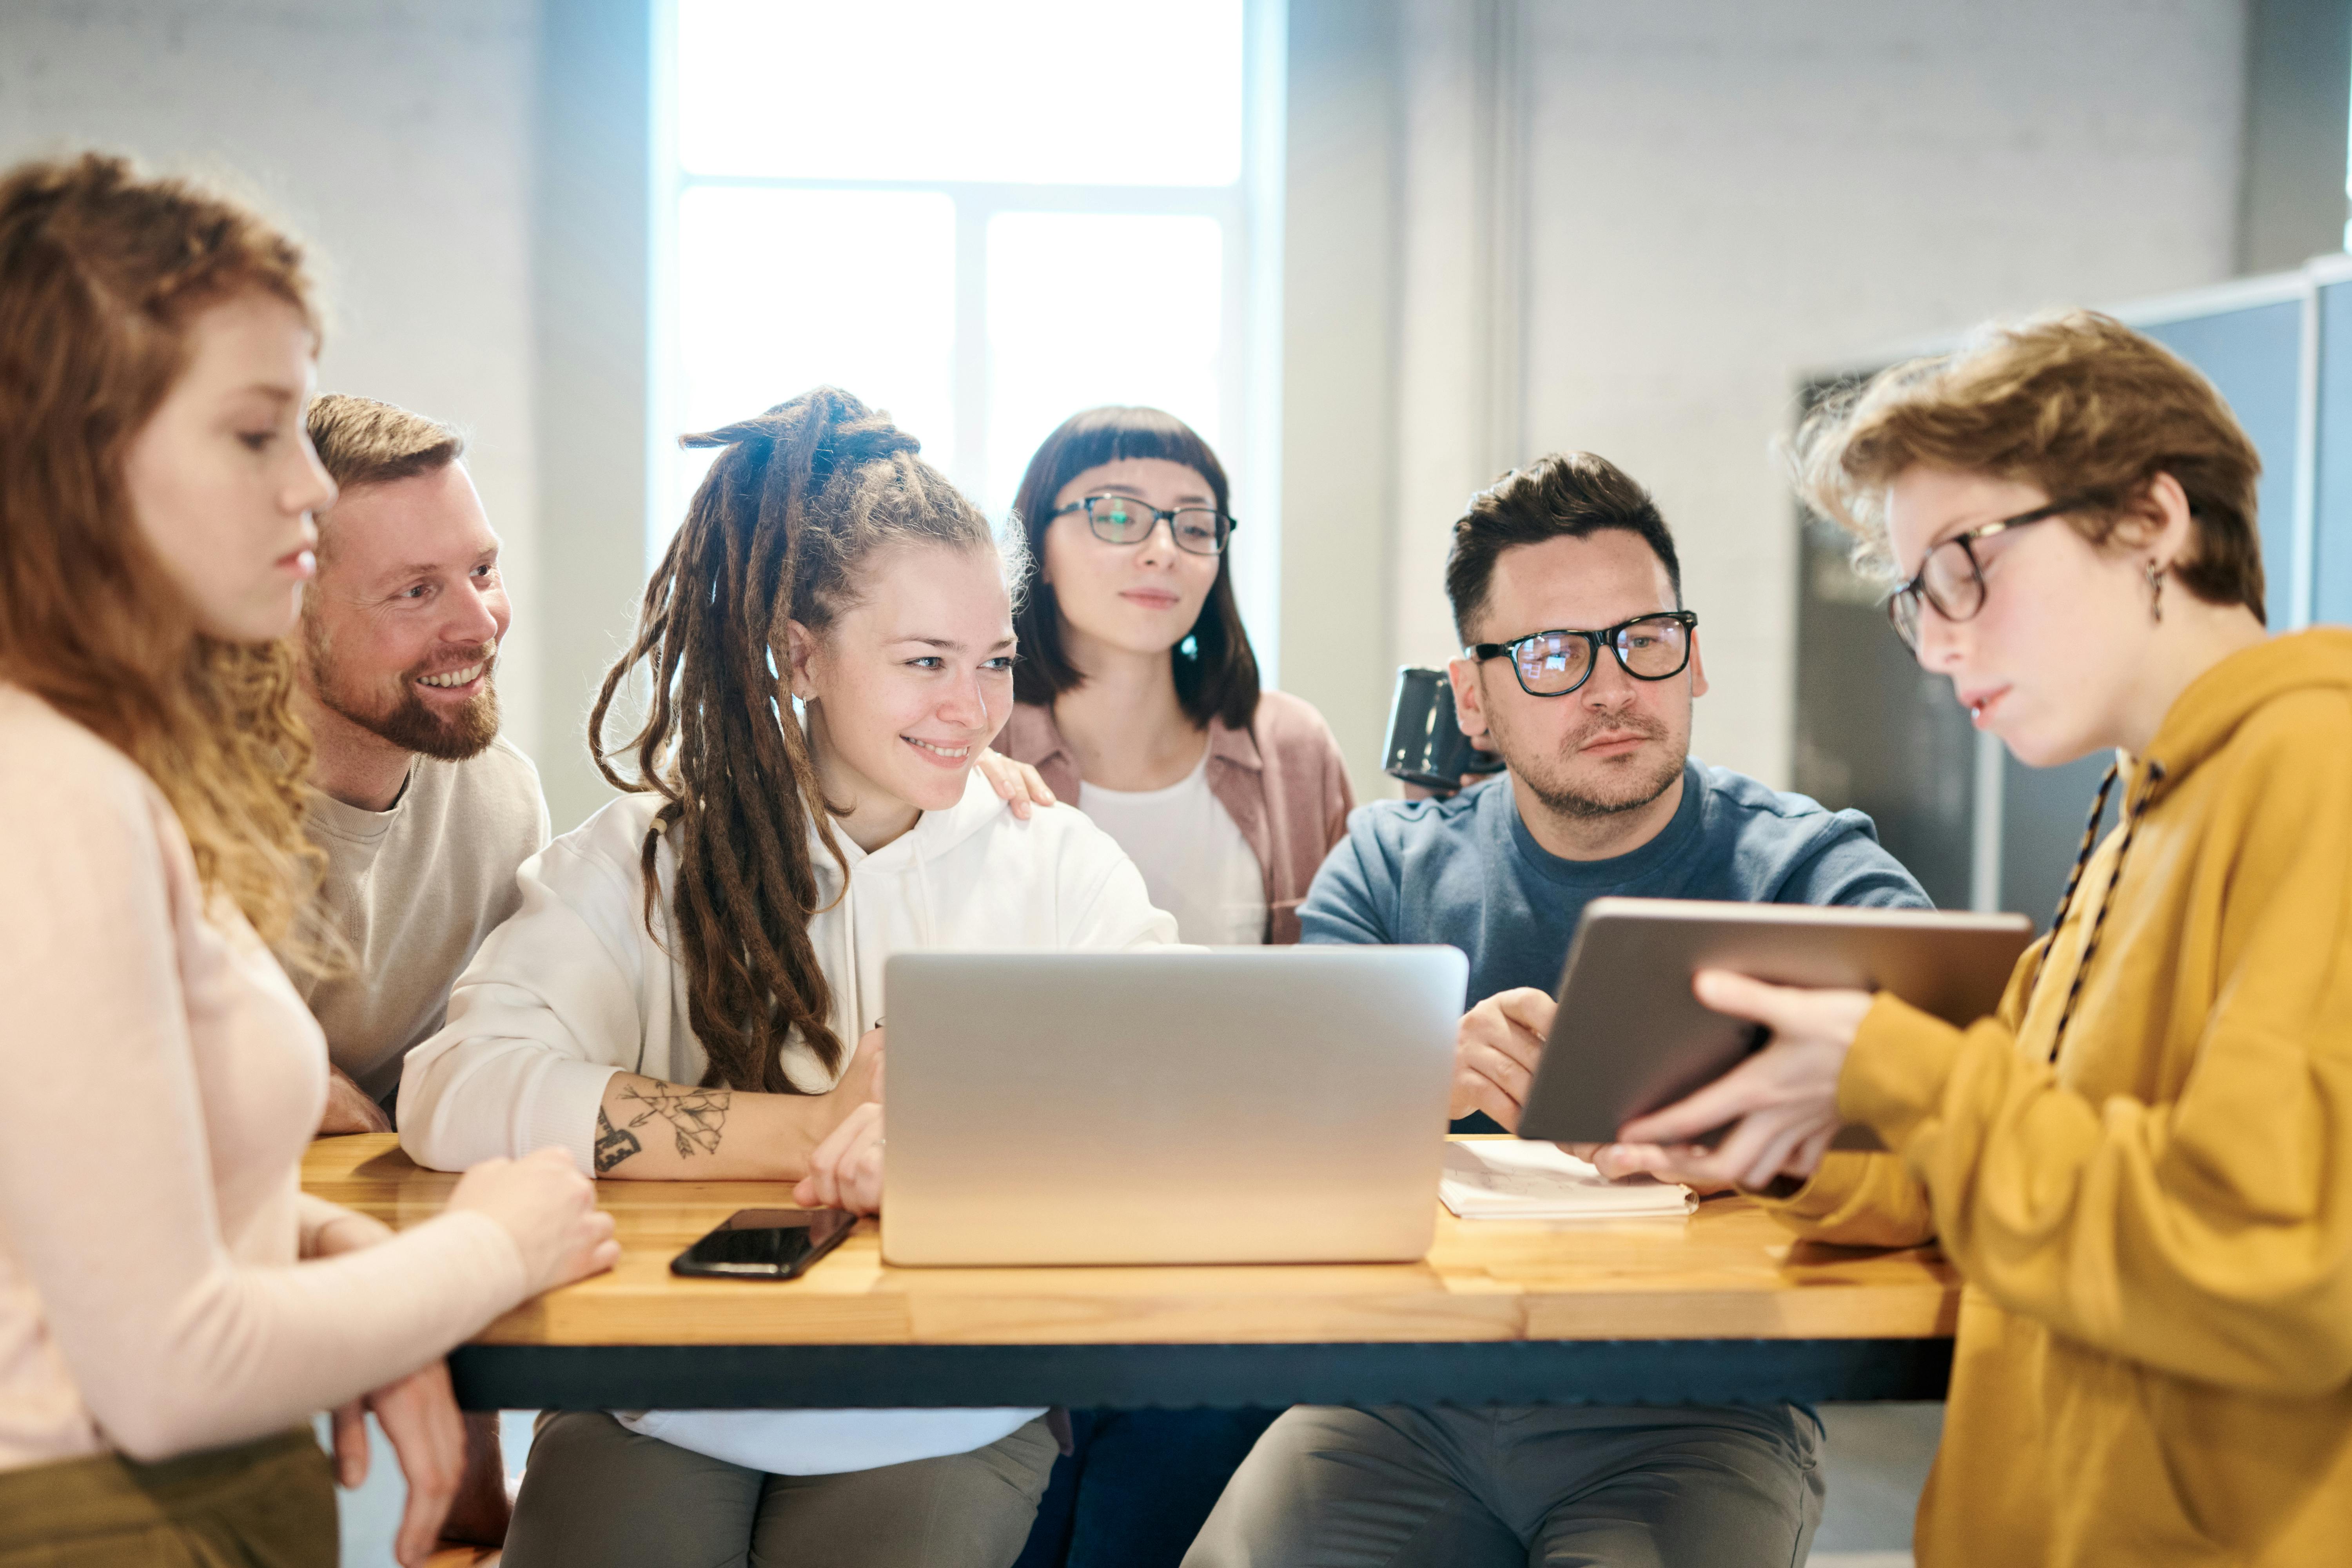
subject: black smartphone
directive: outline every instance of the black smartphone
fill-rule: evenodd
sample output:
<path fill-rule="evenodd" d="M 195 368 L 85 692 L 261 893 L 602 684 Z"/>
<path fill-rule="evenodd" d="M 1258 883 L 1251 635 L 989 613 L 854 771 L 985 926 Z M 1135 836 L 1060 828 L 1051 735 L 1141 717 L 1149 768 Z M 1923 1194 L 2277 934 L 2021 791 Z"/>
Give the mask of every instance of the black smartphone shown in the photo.
<path fill-rule="evenodd" d="M 746 1209 L 739 1211 L 673 1259 L 669 1268 L 677 1275 L 783 1279 L 797 1278 L 854 1230 L 857 1216 L 839 1210 Z"/>

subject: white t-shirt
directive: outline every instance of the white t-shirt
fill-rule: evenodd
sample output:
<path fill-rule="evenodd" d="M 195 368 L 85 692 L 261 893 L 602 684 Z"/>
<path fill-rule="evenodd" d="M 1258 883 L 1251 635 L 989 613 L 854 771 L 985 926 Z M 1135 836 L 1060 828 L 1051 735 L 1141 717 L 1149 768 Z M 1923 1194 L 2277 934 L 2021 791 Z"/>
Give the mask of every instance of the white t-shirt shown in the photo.
<path fill-rule="evenodd" d="M 1203 945 L 1257 944 L 1264 940 L 1267 913 L 1263 868 L 1237 825 L 1210 789 L 1207 775 L 1208 754 L 1205 747 L 1200 763 L 1179 784 L 1153 791 L 1118 791 L 1083 782 L 1077 805 L 1118 843 L 1140 871 L 1153 904 L 1175 916 L 1181 942 Z"/>

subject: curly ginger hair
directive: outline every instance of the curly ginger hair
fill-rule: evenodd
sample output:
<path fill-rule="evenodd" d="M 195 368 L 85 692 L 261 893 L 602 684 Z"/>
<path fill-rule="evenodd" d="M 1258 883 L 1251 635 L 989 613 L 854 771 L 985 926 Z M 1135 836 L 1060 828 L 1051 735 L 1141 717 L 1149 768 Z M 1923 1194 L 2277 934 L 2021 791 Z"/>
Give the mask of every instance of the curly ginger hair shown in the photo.
<path fill-rule="evenodd" d="M 127 487 L 126 453 L 189 363 L 191 323 L 207 308 L 257 290 L 295 306 L 318 337 L 317 313 L 300 246 L 243 204 L 184 180 L 146 177 L 123 158 L 93 153 L 23 163 L 0 175 L 0 678 L 21 686 L 129 755 L 156 784 L 184 828 L 207 900 L 227 900 L 271 943 L 293 938 L 317 883 L 320 858 L 302 834 L 311 741 L 293 709 L 293 658 L 287 645 L 226 643 L 199 632 L 193 610 L 139 534 Z"/>

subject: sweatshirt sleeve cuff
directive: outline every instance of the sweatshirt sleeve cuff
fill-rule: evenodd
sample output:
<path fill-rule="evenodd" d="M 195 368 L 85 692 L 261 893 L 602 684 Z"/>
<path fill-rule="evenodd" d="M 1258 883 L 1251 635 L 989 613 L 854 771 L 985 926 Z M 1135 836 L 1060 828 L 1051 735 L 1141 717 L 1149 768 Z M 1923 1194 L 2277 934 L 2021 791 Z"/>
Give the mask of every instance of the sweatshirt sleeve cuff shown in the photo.
<path fill-rule="evenodd" d="M 1863 1163 L 1850 1153 L 1829 1153 L 1811 1177 L 1784 1188 L 1764 1189 L 1748 1194 L 1767 1213 L 1796 1228 L 1804 1229 L 1842 1215 L 1861 1195 L 1868 1175 Z"/>
<path fill-rule="evenodd" d="M 1880 994 L 1858 1031 L 1838 1079 L 1837 1108 L 1847 1121 L 1873 1128 L 1890 1150 L 1902 1151 L 1921 1122 L 1936 1113 L 1964 1039 L 1962 1032 L 1886 993 Z"/>
<path fill-rule="evenodd" d="M 478 1332 L 480 1327 L 527 1300 L 531 1294 L 526 1264 L 516 1241 L 504 1226 L 483 1212 L 461 1209 L 443 1212 L 425 1224 L 460 1234 L 445 1241 L 453 1252 L 465 1259 L 466 1272 L 458 1277 L 475 1279 L 481 1292 L 475 1307 L 482 1321 L 470 1332 Z"/>
<path fill-rule="evenodd" d="M 556 1058 L 546 1061 L 522 1108 L 519 1155 L 553 1145 L 569 1151 L 581 1173 L 593 1176 L 595 1128 L 607 1082 L 621 1069 L 607 1065 Z"/>

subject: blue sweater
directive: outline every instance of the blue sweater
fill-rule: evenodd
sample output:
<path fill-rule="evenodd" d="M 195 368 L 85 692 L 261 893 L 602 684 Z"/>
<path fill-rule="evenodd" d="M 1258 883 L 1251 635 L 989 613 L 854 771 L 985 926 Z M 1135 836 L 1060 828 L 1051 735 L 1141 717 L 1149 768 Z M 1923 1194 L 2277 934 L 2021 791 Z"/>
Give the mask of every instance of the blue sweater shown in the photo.
<path fill-rule="evenodd" d="M 1804 795 L 1777 792 L 1745 775 L 1689 761 L 1677 813 L 1653 840 L 1622 856 L 1598 861 L 1564 860 L 1541 848 L 1521 822 L 1507 779 L 1469 789 L 1446 800 L 1373 802 L 1350 815 L 1348 836 L 1327 858 L 1299 910 L 1303 942 L 1446 943 L 1464 951 L 1471 964 L 1465 1008 L 1503 991 L 1525 985 L 1554 993 L 1584 904 L 1603 895 L 1826 905 L 1927 907 L 1929 900 L 1915 879 L 1877 841 L 1870 818 L 1856 811 L 1832 812 Z M 1456 1123 L 1456 1131 L 1496 1131 L 1483 1115 Z"/>

